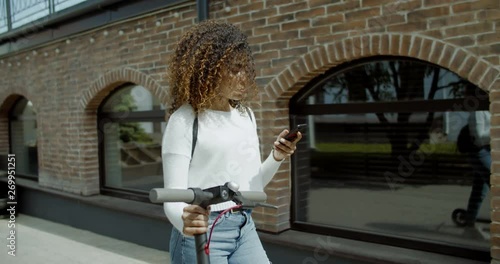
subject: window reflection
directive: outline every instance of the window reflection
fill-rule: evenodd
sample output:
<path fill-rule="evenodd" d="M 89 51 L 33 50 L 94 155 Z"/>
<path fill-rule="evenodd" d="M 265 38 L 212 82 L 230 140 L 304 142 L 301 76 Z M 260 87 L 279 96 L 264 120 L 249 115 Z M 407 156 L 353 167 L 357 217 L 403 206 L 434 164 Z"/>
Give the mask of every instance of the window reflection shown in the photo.
<path fill-rule="evenodd" d="M 163 186 L 161 155 L 161 140 L 166 124 L 162 118 L 149 116 L 152 111 L 164 111 L 164 106 L 147 90 L 141 86 L 129 84 L 112 93 L 101 106 L 99 125 L 104 137 L 103 145 L 104 153 L 104 188 L 110 188 L 136 192 L 148 193 L 153 188 L 158 188 Z"/>
<path fill-rule="evenodd" d="M 479 165 L 477 160 L 471 164 L 468 154 L 460 153 L 457 148 L 457 139 L 460 131 L 468 122 L 470 114 L 487 109 L 487 104 L 467 104 L 467 102 L 482 102 L 488 99 L 488 95 L 478 88 L 443 68 L 417 61 L 395 60 L 381 60 L 350 67 L 342 71 L 326 75 L 323 80 L 316 80 L 313 87 L 292 99 L 292 124 L 308 123 L 308 130 L 294 160 L 295 185 L 297 189 L 295 200 L 295 221 L 325 228 L 358 231 L 385 236 L 401 237 L 463 247 L 489 251 L 489 205 L 486 196 L 480 205 L 478 220 L 473 227 L 461 227 L 452 217 L 455 209 L 466 209 L 473 183 L 476 179 L 473 167 Z M 424 104 L 415 111 L 406 110 L 404 105 L 433 100 L 434 104 Z M 449 103 L 449 99 L 459 100 L 460 108 Z"/>
<path fill-rule="evenodd" d="M 163 180 L 161 156 L 161 136 L 167 123 L 145 122 L 129 122 L 127 123 L 109 123 L 105 125 L 105 139 L 104 143 L 105 155 L 105 167 L 106 171 L 105 186 L 110 187 L 131 190 L 148 192 L 153 188 L 158 188 L 163 186 Z"/>
<path fill-rule="evenodd" d="M 36 177 L 38 174 L 37 140 L 37 130 L 36 115 L 32 103 L 24 98 L 22 98 L 13 107 L 10 114 L 10 144 L 12 153 L 16 154 L 16 174 L 26 176 Z"/>

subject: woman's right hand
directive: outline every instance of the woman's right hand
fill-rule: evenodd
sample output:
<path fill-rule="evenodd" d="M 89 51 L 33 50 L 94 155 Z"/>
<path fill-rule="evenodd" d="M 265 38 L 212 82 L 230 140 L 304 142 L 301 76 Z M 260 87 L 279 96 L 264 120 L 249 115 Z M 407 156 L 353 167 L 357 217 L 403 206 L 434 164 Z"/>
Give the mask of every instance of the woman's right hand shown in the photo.
<path fill-rule="evenodd" d="M 184 206 L 182 217 L 184 225 L 183 228 L 183 232 L 185 235 L 192 236 L 198 234 L 202 234 L 208 232 L 208 211 L 197 205 L 190 205 L 185 207 Z"/>

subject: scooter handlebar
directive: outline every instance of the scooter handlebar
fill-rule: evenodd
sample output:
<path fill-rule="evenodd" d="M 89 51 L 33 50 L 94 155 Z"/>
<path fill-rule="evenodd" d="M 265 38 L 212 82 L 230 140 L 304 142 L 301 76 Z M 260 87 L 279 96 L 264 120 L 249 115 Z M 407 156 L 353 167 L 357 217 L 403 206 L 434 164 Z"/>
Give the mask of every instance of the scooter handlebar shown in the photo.
<path fill-rule="evenodd" d="M 189 204 L 193 202 L 196 198 L 194 189 L 171 189 L 155 188 L 150 191 L 149 196 L 151 203 L 178 202 L 184 202 Z M 264 202 L 267 200 L 267 196 L 265 192 L 251 191 L 240 191 L 241 196 L 245 199 L 254 202 Z"/>
<path fill-rule="evenodd" d="M 239 186 L 228 183 L 223 186 L 218 186 L 202 190 L 200 188 L 180 189 L 166 189 L 156 188 L 151 190 L 149 194 L 150 201 L 154 203 L 177 202 L 184 202 L 190 204 L 196 204 L 205 208 L 209 205 L 217 202 L 232 200 L 243 206 L 247 203 L 249 207 L 254 207 L 256 203 L 265 202 L 267 198 L 266 192 L 248 191 L 237 192 Z M 205 247 L 207 244 L 207 233 L 195 235 L 195 244 L 198 264 L 210 263 L 209 257 L 207 252 L 205 252 Z"/>

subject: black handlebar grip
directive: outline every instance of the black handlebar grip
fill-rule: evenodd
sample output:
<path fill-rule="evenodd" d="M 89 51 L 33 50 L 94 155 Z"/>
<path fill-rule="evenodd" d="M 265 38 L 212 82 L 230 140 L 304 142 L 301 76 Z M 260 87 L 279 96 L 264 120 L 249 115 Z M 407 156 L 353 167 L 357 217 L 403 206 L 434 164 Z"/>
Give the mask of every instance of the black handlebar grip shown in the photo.
<path fill-rule="evenodd" d="M 189 189 L 171 189 L 155 188 L 150 191 L 149 196 L 150 201 L 153 203 L 176 202 L 180 202 L 191 203 L 195 199 L 195 195 L 193 190 Z"/>

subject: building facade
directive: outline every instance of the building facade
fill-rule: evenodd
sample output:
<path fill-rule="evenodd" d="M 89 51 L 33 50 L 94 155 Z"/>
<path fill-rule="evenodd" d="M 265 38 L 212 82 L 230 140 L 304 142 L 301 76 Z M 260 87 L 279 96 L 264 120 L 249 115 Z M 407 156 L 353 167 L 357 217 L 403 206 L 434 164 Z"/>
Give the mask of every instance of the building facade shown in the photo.
<path fill-rule="evenodd" d="M 260 95 L 250 104 L 256 115 L 262 154 L 266 155 L 280 130 L 307 122 L 309 130 L 293 158 L 284 162 L 266 190 L 268 201 L 277 208 L 255 208 L 254 219 L 266 238 L 278 237 L 291 230 L 314 235 L 318 234 L 484 261 L 500 262 L 499 221 L 496 185 L 500 167 L 495 161 L 500 147 L 498 139 L 500 84 L 500 2 L 496 0 L 337 0 L 251 0 L 213 0 L 208 3 L 208 17 L 236 24 L 248 37 L 254 53 Z M 161 206 L 148 204 L 148 189 L 163 187 L 159 151 L 170 91 L 166 80 L 167 60 L 180 36 L 198 21 L 197 1 L 105 1 L 107 5 L 95 5 L 94 1 L 83 1 L 14 29 L 15 15 L 0 36 L 0 116 L 0 153 L 17 155 L 18 179 L 25 190 L 21 196 L 26 212 L 41 216 L 55 214 L 48 204 L 37 203 L 29 199 L 49 194 L 61 199 L 86 200 L 89 205 L 150 217 L 166 223 Z M 470 113 L 488 110 L 491 114 L 491 190 L 480 205 L 478 221 L 472 235 L 452 213 L 458 208 L 466 208 L 474 178 L 473 168 L 455 147 L 460 129 L 466 124 Z M 148 213 L 126 208 L 127 201 L 145 205 Z M 305 259 L 300 263 L 321 263 L 321 258 Z M 17 6 L 21 13 L 30 8 Z M 317 244 L 307 247 L 312 253 Z M 143 244 L 159 247 L 150 241 Z M 292 246 L 301 247 L 296 240 Z"/>

